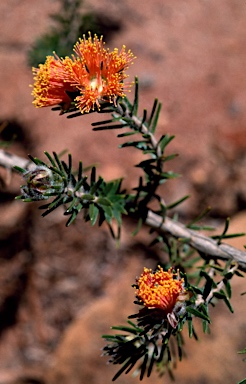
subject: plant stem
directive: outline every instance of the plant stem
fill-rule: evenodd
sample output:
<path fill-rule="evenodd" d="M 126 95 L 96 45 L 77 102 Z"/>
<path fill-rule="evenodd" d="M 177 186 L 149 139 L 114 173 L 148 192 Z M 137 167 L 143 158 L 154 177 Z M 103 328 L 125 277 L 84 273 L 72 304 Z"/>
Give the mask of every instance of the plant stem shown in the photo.
<path fill-rule="evenodd" d="M 169 234 L 176 238 L 186 239 L 187 243 L 192 247 L 203 254 L 205 259 L 207 255 L 210 258 L 225 260 L 233 260 L 237 262 L 241 270 L 246 271 L 246 252 L 238 250 L 232 246 L 224 243 L 219 244 L 214 240 L 200 233 L 190 229 L 186 228 L 184 224 L 175 221 L 165 216 L 164 222 L 162 217 L 149 210 L 147 216 L 145 223 L 152 228 L 153 228 L 162 233 L 164 232 Z"/>
<path fill-rule="evenodd" d="M 183 224 L 172 219 L 166 216 L 164 220 L 161 216 L 149 210 L 146 219 L 145 224 L 161 233 L 166 233 L 178 239 L 178 238 L 185 239 L 190 246 L 202 253 L 204 258 L 208 257 L 225 261 L 229 260 L 233 260 L 237 262 L 241 270 L 246 272 L 246 252 L 237 249 L 227 244 L 223 243 L 219 244 L 214 240 L 209 237 L 188 228 Z M 18 166 L 22 168 L 28 168 L 30 161 L 19 156 L 13 155 L 1 149 L 0 150 L 0 165 L 11 170 L 14 166 Z"/>

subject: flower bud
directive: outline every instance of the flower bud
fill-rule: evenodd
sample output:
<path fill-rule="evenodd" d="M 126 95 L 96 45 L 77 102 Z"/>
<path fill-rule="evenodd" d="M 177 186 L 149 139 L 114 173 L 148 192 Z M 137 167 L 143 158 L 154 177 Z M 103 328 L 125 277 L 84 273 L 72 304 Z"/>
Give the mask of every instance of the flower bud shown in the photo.
<path fill-rule="evenodd" d="M 58 174 L 54 174 L 47 166 L 43 165 L 37 166 L 31 170 L 26 172 L 23 176 L 26 182 L 26 185 L 21 186 L 21 190 L 25 198 L 30 198 L 33 200 L 43 200 L 48 199 L 50 194 L 57 194 L 62 191 L 64 187 L 62 178 Z"/>

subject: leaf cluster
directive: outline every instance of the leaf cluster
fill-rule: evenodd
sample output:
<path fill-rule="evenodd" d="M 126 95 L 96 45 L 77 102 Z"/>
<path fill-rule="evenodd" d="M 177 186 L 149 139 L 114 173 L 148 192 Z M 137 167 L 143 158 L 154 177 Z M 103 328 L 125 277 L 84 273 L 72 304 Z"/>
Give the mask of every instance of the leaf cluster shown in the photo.
<path fill-rule="evenodd" d="M 131 147 L 142 152 L 143 156 L 148 158 L 135 165 L 143 171 L 143 176 L 139 177 L 138 185 L 132 189 L 136 192 L 132 196 L 132 205 L 131 213 L 133 214 L 135 209 L 138 216 L 142 215 L 142 219 L 144 219 L 150 201 L 157 200 L 159 207 L 159 213 L 164 217 L 167 209 L 172 208 L 184 201 L 188 196 L 183 197 L 178 201 L 173 203 L 170 207 L 166 206 L 163 199 L 158 192 L 158 187 L 162 184 L 171 179 L 178 177 L 179 175 L 165 168 L 166 163 L 176 157 L 176 154 L 166 154 L 166 148 L 175 137 L 167 134 L 162 135 L 157 141 L 155 134 L 161 110 L 161 103 L 155 98 L 151 111 L 148 116 L 147 110 L 143 109 L 142 117 L 138 117 L 139 109 L 139 86 L 138 79 L 136 76 L 135 81 L 135 90 L 132 104 L 127 97 L 118 99 L 116 107 L 112 107 L 102 110 L 102 113 L 111 112 L 113 118 L 93 123 L 93 131 L 118 129 L 125 131 L 117 135 L 118 138 L 126 138 L 127 140 L 118 147 L 122 148 Z"/>
<path fill-rule="evenodd" d="M 109 356 L 109 362 L 122 365 L 115 375 L 114 380 L 120 376 L 123 372 L 127 373 L 133 368 L 139 375 L 141 381 L 145 375 L 149 377 L 154 367 L 161 374 L 166 371 L 173 377 L 172 369 L 176 364 L 177 359 L 182 360 L 184 345 L 183 330 L 187 327 L 189 338 L 199 339 L 194 323 L 195 318 L 200 319 L 203 332 L 210 333 L 210 327 L 211 319 L 209 311 L 209 305 L 215 306 L 219 301 L 223 301 L 233 314 L 233 309 L 230 301 L 232 292 L 231 281 L 234 275 L 244 277 L 237 269 L 237 264 L 231 261 L 224 263 L 218 260 L 206 259 L 202 262 L 203 255 L 197 255 L 187 242 L 183 239 L 176 239 L 160 232 L 152 244 L 161 243 L 164 251 L 169 257 L 169 261 L 162 266 L 167 269 L 171 266 L 179 270 L 184 282 L 185 290 L 188 294 L 188 299 L 176 303 L 171 316 L 174 321 L 174 326 L 164 311 L 159 309 L 143 307 L 136 314 L 129 316 L 129 323 L 132 327 L 119 326 L 111 329 L 127 332 L 127 336 L 121 334 L 103 336 L 108 342 L 103 351 L 104 355 Z M 206 214 L 205 210 L 198 219 L 186 225 L 198 230 L 204 227 L 196 223 Z M 217 238 L 218 243 L 228 237 L 227 233 L 229 223 L 227 219 L 223 232 Z M 134 303 L 142 307 L 143 303 L 137 299 Z"/>
<path fill-rule="evenodd" d="M 60 159 L 57 154 L 53 151 L 53 158 L 48 152 L 44 152 L 50 163 L 50 165 L 39 159 L 29 156 L 35 166 L 30 170 L 15 167 L 23 176 L 26 181 L 26 185 L 22 187 L 23 194 L 17 197 L 25 202 L 43 200 L 54 197 L 52 202 L 39 207 L 45 211 L 42 216 L 47 215 L 62 205 L 65 206 L 64 216 L 69 216 L 66 226 L 69 226 L 75 219 L 80 212 L 84 211 L 84 219 L 94 225 L 98 221 L 100 226 L 105 220 L 110 226 L 114 218 L 119 226 L 121 225 L 121 215 L 127 213 L 124 207 L 126 195 L 121 189 L 121 180 L 116 180 L 106 183 L 101 176 L 97 178 L 95 166 L 91 168 L 89 177 L 84 173 L 82 161 L 79 164 L 78 171 L 74 173 L 72 169 L 72 156 L 68 155 L 68 163 Z M 43 170 L 48 169 L 44 177 L 40 178 L 40 174 Z M 37 188 L 37 180 L 39 184 Z"/>
<path fill-rule="evenodd" d="M 123 372 L 128 373 L 133 368 L 138 375 L 141 381 L 146 374 L 148 378 L 155 367 L 161 376 L 167 371 L 173 377 L 172 369 L 177 360 L 182 360 L 184 342 L 182 332 L 184 324 L 188 321 L 189 325 L 189 336 L 198 339 L 192 323 L 192 316 L 199 316 L 205 322 L 210 322 L 210 318 L 202 312 L 201 308 L 198 310 L 192 309 L 194 298 L 190 299 L 187 304 L 179 303 L 175 309 L 175 315 L 178 320 L 176 328 L 172 326 L 165 311 L 161 309 L 142 307 L 139 312 L 130 316 L 128 322 L 129 326 L 125 326 L 111 327 L 115 330 L 127 333 L 127 335 L 120 333 L 113 335 L 103 335 L 103 338 L 107 340 L 108 344 L 103 348 L 103 354 L 109 357 L 109 362 L 122 365 L 118 372 L 114 376 L 113 380 L 116 380 Z M 137 300 L 135 304 L 142 306 L 142 303 Z M 135 318 L 136 324 L 131 320 Z"/>
<path fill-rule="evenodd" d="M 178 354 L 180 361 L 182 358 L 182 348 L 183 340 L 180 332 L 177 332 L 174 337 L 170 326 L 167 330 L 164 319 L 159 318 L 159 323 L 155 323 L 150 332 L 146 332 L 145 328 L 135 324 L 131 320 L 128 321 L 129 326 L 124 326 L 112 327 L 112 329 L 118 331 L 125 332 L 128 334 L 105 335 L 101 336 L 109 342 L 103 349 L 103 354 L 110 357 L 108 362 L 115 364 L 123 365 L 115 375 L 112 380 L 116 380 L 123 372 L 128 373 L 138 364 L 136 369 L 140 376 L 140 380 L 144 379 L 145 374 L 148 378 L 150 376 L 154 367 L 158 367 L 159 371 L 163 374 L 167 368 L 170 374 L 171 372 L 171 364 L 172 360 L 177 358 Z M 149 323 L 153 323 L 153 318 L 150 316 L 145 316 L 148 317 Z M 144 319 L 145 325 L 146 328 L 148 322 L 147 319 Z M 170 346 L 170 338 L 171 340 L 172 346 Z M 157 312 L 155 319 L 158 318 Z M 175 349 L 174 343 L 176 343 L 176 347 Z"/>
<path fill-rule="evenodd" d="M 183 333 L 184 325 L 188 330 L 188 334 L 190 338 L 198 339 L 193 320 L 197 318 L 201 319 L 203 332 L 210 333 L 209 325 L 211 322 L 209 311 L 209 304 L 215 305 L 216 301 L 223 300 L 226 304 L 231 312 L 234 312 L 230 303 L 231 293 L 230 281 L 234 274 L 239 274 L 234 266 L 228 265 L 223 269 L 217 266 L 203 265 L 200 269 L 198 278 L 200 283 L 189 284 L 186 274 L 182 274 L 186 291 L 189 293 L 189 298 L 184 301 L 177 301 L 170 318 L 174 318 L 177 324 L 173 325 L 165 311 L 157 308 L 152 308 L 142 307 L 143 303 L 137 299 L 134 303 L 142 306 L 138 313 L 130 316 L 128 322 L 129 326 L 124 326 L 112 327 L 112 329 L 126 333 L 127 334 L 118 333 L 114 335 L 103 335 L 103 338 L 107 340 L 107 344 L 103 349 L 103 354 L 109 357 L 109 363 L 118 364 L 122 365 L 112 380 L 116 380 L 123 372 L 127 373 L 133 368 L 140 376 L 141 381 L 145 375 L 149 377 L 154 367 L 161 375 L 167 370 L 172 377 L 173 375 L 172 369 L 176 364 L 177 359 L 182 360 L 184 344 Z M 216 276 L 217 272 L 221 279 L 216 281 Z M 131 320 L 135 318 L 136 324 Z M 214 272 L 214 276 L 211 278 L 212 272 Z M 205 271 L 209 268 L 208 272 Z"/>

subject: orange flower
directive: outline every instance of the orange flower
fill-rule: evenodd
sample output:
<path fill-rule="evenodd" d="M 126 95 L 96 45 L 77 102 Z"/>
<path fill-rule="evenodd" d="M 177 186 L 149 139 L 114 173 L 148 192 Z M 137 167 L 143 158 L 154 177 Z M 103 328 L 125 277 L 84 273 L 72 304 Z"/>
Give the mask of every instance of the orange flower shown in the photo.
<path fill-rule="evenodd" d="M 59 105 L 63 105 L 65 104 L 69 106 L 72 101 L 67 92 L 71 92 L 76 91 L 76 88 L 71 86 L 71 85 L 68 81 L 64 80 L 67 79 L 67 75 L 64 69 L 66 62 L 72 59 L 67 58 L 63 59 L 56 58 L 52 56 L 47 56 L 46 62 L 44 64 L 40 64 L 38 68 L 33 68 L 34 80 L 35 81 L 32 94 L 34 98 L 33 104 L 37 107 L 41 107 Z"/>
<path fill-rule="evenodd" d="M 75 54 L 71 58 L 67 57 L 63 59 L 56 57 L 48 56 L 46 62 L 37 69 L 33 69 L 34 75 L 34 87 L 33 94 L 35 107 L 41 107 L 55 105 L 64 105 L 69 106 L 73 100 L 77 108 L 83 113 L 93 111 L 96 107 L 99 111 L 102 102 L 106 102 L 115 103 L 118 96 L 123 97 L 125 96 L 124 90 L 131 85 L 122 83 L 127 76 L 125 72 L 129 64 L 133 59 L 133 55 L 130 50 L 127 53 L 124 45 L 119 53 L 116 47 L 112 52 L 104 48 L 102 37 L 100 39 L 95 35 L 93 40 L 90 34 L 87 40 L 85 37 L 75 44 L 74 50 Z"/>
<path fill-rule="evenodd" d="M 149 308 L 158 308 L 164 310 L 166 314 L 170 314 L 172 312 L 175 305 L 179 299 L 179 295 L 184 293 L 183 283 L 184 283 L 183 279 L 177 278 L 177 274 L 174 274 L 170 268 L 166 273 L 159 265 L 159 270 L 154 273 L 153 274 L 151 269 L 144 268 L 144 271 L 140 277 L 137 281 L 137 286 L 138 288 L 136 293 L 138 298 L 142 301 L 145 306 Z"/>

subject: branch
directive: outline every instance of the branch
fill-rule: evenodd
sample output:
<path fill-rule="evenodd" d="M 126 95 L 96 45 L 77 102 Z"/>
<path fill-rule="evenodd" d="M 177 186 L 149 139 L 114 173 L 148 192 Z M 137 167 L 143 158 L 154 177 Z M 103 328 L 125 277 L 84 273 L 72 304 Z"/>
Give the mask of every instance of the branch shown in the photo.
<path fill-rule="evenodd" d="M 204 257 L 208 256 L 212 258 L 224 260 L 233 260 L 237 262 L 241 270 L 246 271 L 246 252 L 237 249 L 227 244 L 223 243 L 219 244 L 213 239 L 193 230 L 189 229 L 184 225 L 169 218 L 165 217 L 164 223 L 162 217 L 149 210 L 145 223 L 149 226 L 161 232 L 167 233 L 178 239 L 179 238 L 185 239 L 194 249 L 204 254 Z M 11 154 L 10 153 L 0 149 L 0 166 L 11 169 L 15 166 L 18 166 L 25 169 L 31 166 L 30 161 L 21 157 Z"/>
<path fill-rule="evenodd" d="M 148 214 L 145 223 L 149 226 L 161 232 L 165 232 L 177 238 L 187 239 L 185 240 L 195 249 L 203 253 L 205 257 L 208 256 L 211 258 L 226 260 L 233 260 L 237 262 L 241 270 L 246 271 L 246 252 L 237 249 L 227 244 L 223 243 L 219 244 L 214 240 L 200 233 L 193 230 L 188 229 L 184 225 L 169 218 L 165 217 L 164 223 L 162 217 L 158 215 L 151 211 L 148 211 Z"/>
<path fill-rule="evenodd" d="M 31 165 L 31 163 L 29 159 L 25 159 L 21 157 L 10 153 L 1 149 L 0 150 L 0 166 L 2 166 L 9 169 L 15 167 L 13 166 L 18 166 L 21 168 L 26 169 L 30 167 Z"/>
<path fill-rule="evenodd" d="M 158 142 L 155 137 L 141 120 L 141 119 L 135 116 L 132 116 L 132 120 L 135 124 L 137 128 L 138 126 L 139 132 L 141 132 L 143 134 L 148 134 L 150 138 L 150 143 L 151 141 L 152 146 L 156 151 L 157 156 L 161 159 L 162 153 L 160 146 L 159 147 Z"/>

